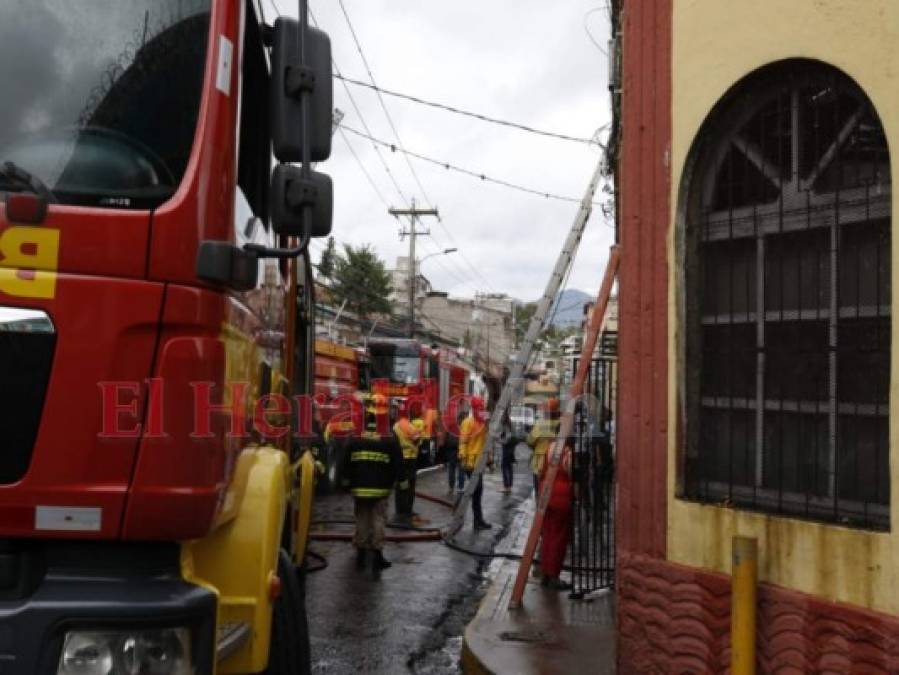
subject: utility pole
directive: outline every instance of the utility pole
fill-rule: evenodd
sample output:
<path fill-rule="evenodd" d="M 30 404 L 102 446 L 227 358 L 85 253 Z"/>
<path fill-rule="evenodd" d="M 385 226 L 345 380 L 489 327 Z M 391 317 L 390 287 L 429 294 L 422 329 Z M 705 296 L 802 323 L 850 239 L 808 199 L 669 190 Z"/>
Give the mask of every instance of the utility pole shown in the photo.
<path fill-rule="evenodd" d="M 487 326 L 487 370 L 488 374 L 490 373 L 491 363 L 490 343 L 491 333 L 491 323 L 492 322 L 488 321 Z"/>
<path fill-rule="evenodd" d="M 420 235 L 429 236 L 431 231 L 423 232 L 417 232 L 416 223 L 421 216 L 430 216 L 439 217 L 439 211 L 435 208 L 423 209 L 417 208 L 413 197 L 410 208 L 406 209 L 389 208 L 387 212 L 395 217 L 406 216 L 410 217 L 410 226 L 408 231 L 400 230 L 400 238 L 408 235 L 410 239 L 409 266 L 409 308 L 408 312 L 409 330 L 409 337 L 414 339 L 415 325 L 414 311 L 416 271 L 415 254 L 415 245 L 416 237 Z"/>

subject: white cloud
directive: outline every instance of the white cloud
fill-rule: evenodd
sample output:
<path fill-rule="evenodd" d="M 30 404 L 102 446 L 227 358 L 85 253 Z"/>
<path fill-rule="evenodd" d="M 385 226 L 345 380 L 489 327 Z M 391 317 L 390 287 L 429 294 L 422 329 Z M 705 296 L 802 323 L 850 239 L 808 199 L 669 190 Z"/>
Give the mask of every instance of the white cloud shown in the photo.
<path fill-rule="evenodd" d="M 454 3 L 419 0 L 343 0 L 379 86 L 539 128 L 588 137 L 609 119 L 606 77 L 607 59 L 589 40 L 583 28 L 584 15 L 603 0 L 540 1 L 462 0 Z M 425 190 L 441 211 L 443 224 L 429 223 L 433 237 L 421 238 L 421 255 L 457 245 L 495 290 L 530 300 L 540 295 L 578 206 L 516 192 L 411 159 Z M 498 178 L 544 191 L 581 198 L 599 155 L 595 148 L 549 139 L 439 111 L 386 96 L 384 100 L 407 149 Z M 334 236 L 341 242 L 371 243 L 389 264 L 408 249 L 397 237 L 399 223 L 391 218 L 338 134 L 331 159 L 320 167 L 335 180 Z M 596 208 L 584 238 L 569 285 L 593 293 L 598 286 L 613 233 Z M 346 76 L 368 79 L 337 0 L 312 0 L 311 7 L 321 27 L 330 33 L 336 64 Z M 436 287 L 460 295 L 488 288 L 457 254 L 428 260 L 422 269 Z M 400 199 L 371 144 L 350 135 L 350 143 L 390 204 L 400 206 Z M 395 139 L 375 93 L 350 85 L 350 90 L 374 135 L 391 143 Z M 400 154 L 381 152 L 405 195 L 424 199 Z M 346 112 L 345 123 L 360 130 L 363 126 L 343 87 L 335 81 L 335 105 Z M 607 15 L 596 12 L 589 23 L 600 45 L 607 41 Z M 294 0 L 277 0 L 282 9 L 296 15 Z"/>

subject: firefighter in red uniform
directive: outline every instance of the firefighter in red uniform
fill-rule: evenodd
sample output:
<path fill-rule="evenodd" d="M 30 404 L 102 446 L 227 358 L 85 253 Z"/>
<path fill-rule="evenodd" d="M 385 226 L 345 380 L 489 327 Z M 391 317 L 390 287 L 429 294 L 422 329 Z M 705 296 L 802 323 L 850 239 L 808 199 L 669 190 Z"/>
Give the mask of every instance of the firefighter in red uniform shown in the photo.
<path fill-rule="evenodd" d="M 569 540 L 572 514 L 573 486 L 571 468 L 571 446 L 566 444 L 559 459 L 559 465 L 552 487 L 544 518 L 541 545 L 541 567 L 542 585 L 559 590 L 567 590 L 571 588 L 570 584 L 561 581 L 560 576 Z M 549 465 L 550 454 L 555 450 L 552 445 L 542 467 L 540 477 L 540 487 L 542 492 Z"/>

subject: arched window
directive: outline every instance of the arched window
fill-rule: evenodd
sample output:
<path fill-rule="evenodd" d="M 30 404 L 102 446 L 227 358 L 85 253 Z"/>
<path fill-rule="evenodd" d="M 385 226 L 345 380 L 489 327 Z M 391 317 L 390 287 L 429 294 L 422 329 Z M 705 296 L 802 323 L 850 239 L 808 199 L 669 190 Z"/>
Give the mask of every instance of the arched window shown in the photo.
<path fill-rule="evenodd" d="M 736 86 L 701 128 L 684 181 L 679 247 L 682 253 L 682 350 L 684 446 L 681 496 L 701 501 L 873 528 L 889 528 L 889 410 L 891 306 L 891 185 L 888 147 L 880 119 L 864 92 L 846 75 L 817 61 L 791 60 L 761 70 Z"/>

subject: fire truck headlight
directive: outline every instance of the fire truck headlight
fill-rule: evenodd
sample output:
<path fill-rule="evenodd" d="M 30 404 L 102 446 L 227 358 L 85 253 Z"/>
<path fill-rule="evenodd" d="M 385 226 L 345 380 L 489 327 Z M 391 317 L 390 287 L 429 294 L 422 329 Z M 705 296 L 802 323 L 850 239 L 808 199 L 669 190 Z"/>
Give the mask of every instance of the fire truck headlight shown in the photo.
<path fill-rule="evenodd" d="M 66 634 L 62 653 L 57 671 L 58 675 L 193 675 L 190 632 L 187 628 L 167 628 L 163 629 L 141 629 L 117 631 L 71 631 Z"/>

